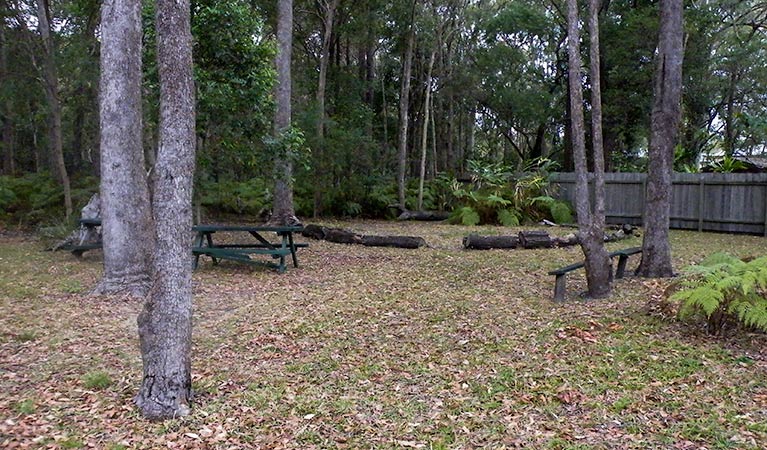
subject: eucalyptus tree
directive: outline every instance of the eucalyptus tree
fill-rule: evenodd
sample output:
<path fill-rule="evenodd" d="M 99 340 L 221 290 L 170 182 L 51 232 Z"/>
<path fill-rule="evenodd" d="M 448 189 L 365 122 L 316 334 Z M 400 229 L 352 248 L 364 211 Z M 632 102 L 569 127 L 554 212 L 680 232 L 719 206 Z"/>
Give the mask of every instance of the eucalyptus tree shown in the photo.
<path fill-rule="evenodd" d="M 660 9 L 660 27 L 653 95 L 653 102 L 647 183 L 645 195 L 644 233 L 642 260 L 636 272 L 642 277 L 669 277 L 673 275 L 669 237 L 671 188 L 671 179 L 673 171 L 674 149 L 677 142 L 681 112 L 682 74 L 683 54 L 683 0 L 661 0 Z"/>
<path fill-rule="evenodd" d="M 159 142 L 157 160 L 154 170 L 152 205 L 156 245 L 152 269 L 152 288 L 146 299 L 138 320 L 143 368 L 142 386 L 135 400 L 143 415 L 152 419 L 167 419 L 189 414 L 191 397 L 192 271 L 190 260 L 189 234 L 192 224 L 192 192 L 195 163 L 195 94 L 192 61 L 192 40 L 190 18 L 190 5 L 188 0 L 158 0 L 156 18 L 160 97 Z"/>
<path fill-rule="evenodd" d="M 142 52 L 141 0 L 106 0 L 103 5 L 101 14 L 100 87 L 100 152 L 101 156 L 100 201 L 103 240 L 104 270 L 101 280 L 93 292 L 97 294 L 106 294 L 126 291 L 137 296 L 145 295 L 150 285 L 150 267 L 154 242 L 147 176 L 142 141 Z"/>

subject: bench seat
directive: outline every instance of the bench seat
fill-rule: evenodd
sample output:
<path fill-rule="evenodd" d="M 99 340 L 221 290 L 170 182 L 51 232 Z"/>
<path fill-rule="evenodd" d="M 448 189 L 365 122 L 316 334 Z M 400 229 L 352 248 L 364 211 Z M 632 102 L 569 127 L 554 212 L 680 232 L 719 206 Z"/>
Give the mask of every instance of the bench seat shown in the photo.
<path fill-rule="evenodd" d="M 566 275 L 570 272 L 585 267 L 585 262 L 579 262 L 557 269 L 549 271 L 548 275 L 555 275 L 555 284 L 554 301 L 559 302 L 564 301 L 566 290 Z M 614 277 L 616 279 L 622 279 L 625 275 L 625 270 L 629 257 L 633 255 L 642 253 L 642 247 L 634 247 L 612 252 L 608 254 L 610 259 L 617 257 L 619 258 Z"/>

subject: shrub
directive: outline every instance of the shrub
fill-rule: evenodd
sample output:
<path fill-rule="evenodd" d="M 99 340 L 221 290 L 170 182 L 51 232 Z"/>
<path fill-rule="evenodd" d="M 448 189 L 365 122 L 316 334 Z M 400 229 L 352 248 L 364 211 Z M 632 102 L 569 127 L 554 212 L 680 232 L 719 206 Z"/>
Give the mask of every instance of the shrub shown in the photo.
<path fill-rule="evenodd" d="M 680 290 L 670 296 L 670 300 L 680 302 L 679 316 L 684 318 L 702 315 L 706 320 L 708 333 L 719 334 L 727 321 L 737 321 L 748 327 L 767 331 L 767 256 L 747 261 L 722 253 L 717 253 L 708 257 L 698 265 L 685 268 L 686 276 L 680 283 Z"/>

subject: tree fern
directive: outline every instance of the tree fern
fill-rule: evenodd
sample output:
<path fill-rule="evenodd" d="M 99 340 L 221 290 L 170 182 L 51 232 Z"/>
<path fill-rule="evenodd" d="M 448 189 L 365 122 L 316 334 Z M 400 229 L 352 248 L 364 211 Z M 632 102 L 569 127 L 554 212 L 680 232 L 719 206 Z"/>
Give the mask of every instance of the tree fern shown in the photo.
<path fill-rule="evenodd" d="M 685 268 L 686 276 L 680 283 L 681 289 L 669 298 L 680 303 L 679 315 L 683 317 L 691 316 L 698 312 L 702 312 L 708 320 L 709 332 L 719 333 L 726 318 L 734 319 L 749 327 L 767 331 L 767 257 L 758 258 L 747 262 L 722 252 L 709 256 L 698 265 Z"/>

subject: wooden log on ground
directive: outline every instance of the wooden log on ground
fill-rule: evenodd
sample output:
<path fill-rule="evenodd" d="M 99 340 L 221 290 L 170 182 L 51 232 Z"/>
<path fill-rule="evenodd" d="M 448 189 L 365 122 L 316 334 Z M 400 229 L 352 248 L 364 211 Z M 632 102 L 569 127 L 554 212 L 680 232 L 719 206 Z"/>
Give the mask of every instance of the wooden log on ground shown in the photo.
<path fill-rule="evenodd" d="M 386 236 L 366 235 L 361 237 L 361 244 L 365 246 L 382 247 L 389 247 L 413 249 L 423 247 L 427 245 L 426 241 L 422 237 L 404 236 Z"/>
<path fill-rule="evenodd" d="M 519 236 L 481 236 L 477 234 L 470 234 L 463 238 L 463 244 L 464 248 L 485 250 L 490 249 L 504 249 L 515 248 L 519 246 Z"/>
<path fill-rule="evenodd" d="M 519 241 L 521 246 L 526 249 L 545 248 L 549 248 L 553 247 L 554 243 L 549 235 L 547 231 L 519 231 Z"/>
<path fill-rule="evenodd" d="M 314 239 L 319 240 L 324 240 L 327 232 L 327 228 L 323 226 L 311 224 L 307 224 L 304 228 L 301 234 L 305 237 Z"/>
<path fill-rule="evenodd" d="M 428 221 L 439 221 L 446 220 L 449 216 L 448 212 L 432 211 L 411 211 L 405 210 L 398 216 L 397 220 L 405 220 Z"/>
<path fill-rule="evenodd" d="M 330 242 L 346 244 L 360 244 L 362 241 L 362 236 L 347 230 L 336 228 L 330 228 L 326 230 L 325 237 L 324 239 Z"/>

